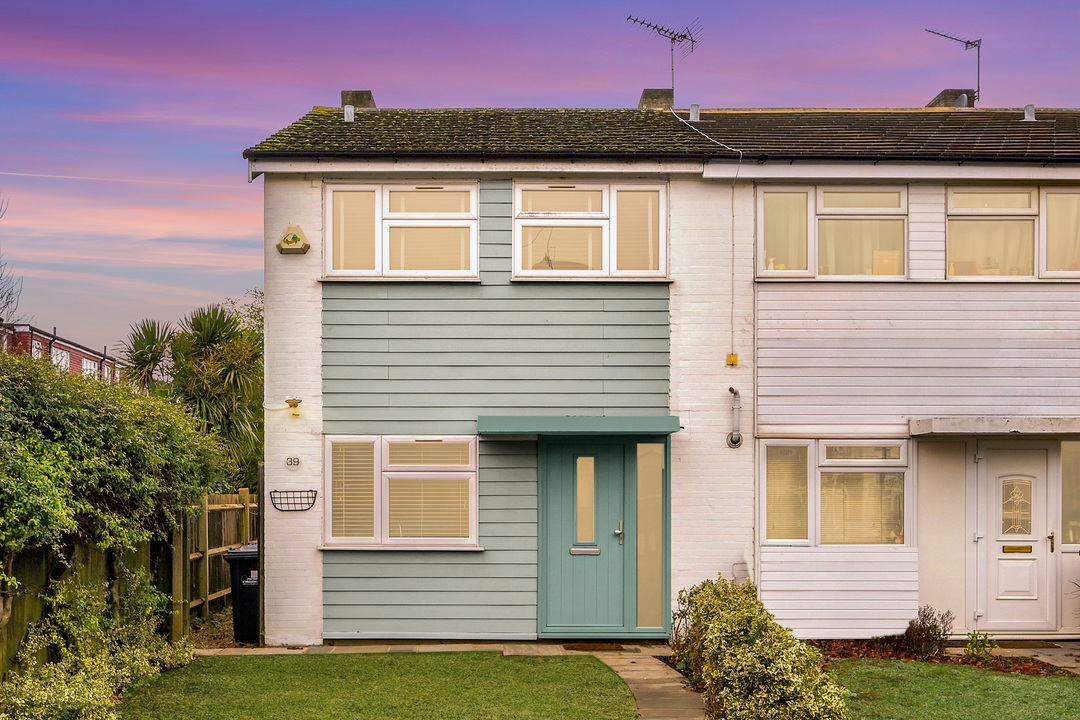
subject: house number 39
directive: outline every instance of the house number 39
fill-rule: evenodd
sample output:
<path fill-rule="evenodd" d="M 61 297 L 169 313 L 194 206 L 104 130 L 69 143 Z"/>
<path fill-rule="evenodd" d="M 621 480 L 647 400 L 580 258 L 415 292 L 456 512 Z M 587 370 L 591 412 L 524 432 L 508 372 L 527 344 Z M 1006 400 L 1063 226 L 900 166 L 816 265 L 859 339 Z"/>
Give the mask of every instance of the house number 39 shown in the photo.
<path fill-rule="evenodd" d="M 285 463 L 287 467 L 298 467 L 300 464 L 300 458 L 295 456 L 291 456 L 286 458 Z"/>

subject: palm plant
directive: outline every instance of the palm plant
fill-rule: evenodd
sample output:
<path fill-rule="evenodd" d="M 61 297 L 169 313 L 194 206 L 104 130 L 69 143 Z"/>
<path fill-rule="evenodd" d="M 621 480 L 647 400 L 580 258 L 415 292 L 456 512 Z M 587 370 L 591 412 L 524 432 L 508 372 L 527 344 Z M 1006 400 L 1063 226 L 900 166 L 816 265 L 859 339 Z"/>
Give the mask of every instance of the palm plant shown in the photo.
<path fill-rule="evenodd" d="M 169 378 L 169 348 L 175 332 L 170 323 L 159 323 L 155 320 L 145 319 L 135 325 L 130 326 L 131 332 L 128 338 L 121 343 L 120 355 L 126 365 L 121 370 L 122 381 L 131 384 L 144 393 L 152 393 L 157 384 Z"/>

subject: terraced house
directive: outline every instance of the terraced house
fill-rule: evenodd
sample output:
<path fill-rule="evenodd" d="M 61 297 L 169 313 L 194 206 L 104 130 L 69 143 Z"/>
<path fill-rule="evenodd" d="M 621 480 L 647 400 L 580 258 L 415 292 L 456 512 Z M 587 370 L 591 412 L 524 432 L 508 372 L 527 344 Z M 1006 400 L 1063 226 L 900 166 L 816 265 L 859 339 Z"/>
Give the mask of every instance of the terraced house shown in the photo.
<path fill-rule="evenodd" d="M 1080 603 L 1069 593 L 1080 566 L 1080 111 L 932 107 L 909 110 L 670 110 L 670 93 L 646 91 L 637 109 L 378 109 L 369 92 L 343 92 L 341 107 L 320 107 L 245 153 L 251 176 L 265 182 L 267 516 L 264 537 L 266 637 L 271 644 L 344 639 L 666 638 L 674 593 L 715 573 L 755 580 L 770 611 L 804 637 L 860 637 L 903 629 L 923 602 L 957 613 L 957 628 L 1027 636 L 1079 632 Z"/>

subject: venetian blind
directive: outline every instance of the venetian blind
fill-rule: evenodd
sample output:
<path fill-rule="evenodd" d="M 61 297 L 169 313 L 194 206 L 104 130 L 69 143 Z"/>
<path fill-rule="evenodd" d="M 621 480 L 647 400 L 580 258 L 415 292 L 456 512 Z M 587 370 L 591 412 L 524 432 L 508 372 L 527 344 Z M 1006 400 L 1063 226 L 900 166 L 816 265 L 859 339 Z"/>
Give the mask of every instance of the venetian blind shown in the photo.
<path fill-rule="evenodd" d="M 337 270 L 375 270 L 376 212 L 375 191 L 335 191 L 333 195 L 333 268 Z"/>
<path fill-rule="evenodd" d="M 766 540 L 808 540 L 808 505 L 807 498 L 808 480 L 807 476 L 808 450 L 807 446 L 768 446 L 766 451 Z"/>
<path fill-rule="evenodd" d="M 390 538 L 466 538 L 470 537 L 469 478 L 438 478 L 392 477 L 387 481 L 388 489 L 389 521 L 388 533 Z"/>
<path fill-rule="evenodd" d="M 332 446 L 332 536 L 337 537 L 354 537 L 367 538 L 374 537 L 374 469 L 375 447 L 373 443 L 337 443 Z"/>
<path fill-rule="evenodd" d="M 820 541 L 822 545 L 835 544 L 903 544 L 904 538 L 904 472 L 821 472 L 821 496 Z"/>
<path fill-rule="evenodd" d="M 440 442 L 419 441 L 415 442 L 389 442 L 388 463 L 392 466 L 471 466 L 470 449 L 470 442 Z"/>

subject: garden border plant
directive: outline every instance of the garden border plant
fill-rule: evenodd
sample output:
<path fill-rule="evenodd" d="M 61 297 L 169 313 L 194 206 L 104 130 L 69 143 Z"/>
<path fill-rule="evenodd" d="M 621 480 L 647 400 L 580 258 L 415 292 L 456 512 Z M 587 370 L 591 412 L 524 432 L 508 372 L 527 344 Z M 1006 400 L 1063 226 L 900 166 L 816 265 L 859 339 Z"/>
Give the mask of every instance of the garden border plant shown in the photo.
<path fill-rule="evenodd" d="M 230 468 L 218 438 L 200 433 L 195 420 L 175 401 L 139 395 L 131 389 L 57 371 L 48 359 L 38 360 L 22 355 L 0 354 L 0 621 L 0 629 L 9 621 L 15 594 L 23 591 L 13 570 L 18 554 L 34 549 L 46 549 L 59 572 L 46 592 L 53 612 L 32 632 L 18 658 L 22 670 L 10 686 L 29 688 L 27 677 L 57 687 L 67 682 L 61 675 L 80 685 L 67 688 L 75 705 L 103 692 L 102 673 L 113 673 L 92 662 L 73 661 L 86 655 L 80 648 L 89 636 L 105 643 L 93 628 L 98 624 L 112 646 L 150 646 L 146 628 L 157 623 L 148 616 L 134 621 L 120 584 L 135 582 L 121 567 L 121 555 L 154 538 L 165 538 L 178 524 L 181 511 L 206 491 L 221 488 Z M 99 549 L 109 559 L 107 587 L 95 587 L 101 602 L 77 601 L 68 584 L 72 559 L 81 543 Z M 21 706 L 6 684 L 0 703 L 0 718 L 39 718 Z M 70 708 L 54 710 L 50 717 L 99 717 Z M 85 629 L 86 633 L 57 631 L 60 622 Z M 110 650 L 109 657 L 127 657 L 123 652 Z M 58 661 L 45 668 L 43 655 Z M 117 622 L 127 616 L 131 627 Z"/>
<path fill-rule="evenodd" d="M 823 659 L 817 649 L 798 639 L 777 623 L 758 599 L 755 586 L 748 582 L 738 583 L 719 576 L 679 593 L 671 646 L 676 667 L 687 673 L 693 683 L 702 685 L 707 717 L 718 720 L 841 720 L 846 717 L 843 688 L 821 669 Z"/>

